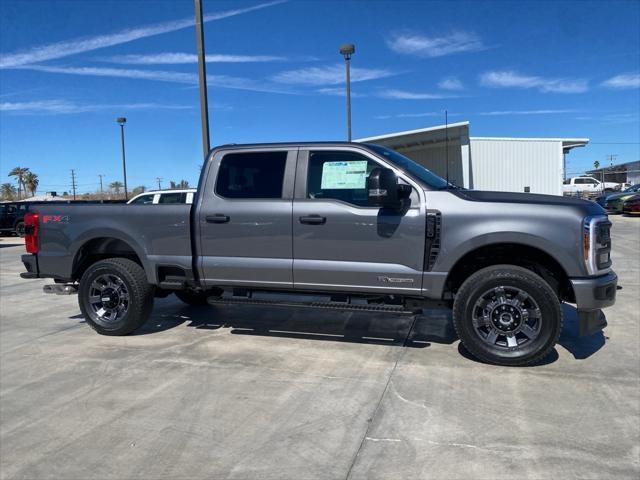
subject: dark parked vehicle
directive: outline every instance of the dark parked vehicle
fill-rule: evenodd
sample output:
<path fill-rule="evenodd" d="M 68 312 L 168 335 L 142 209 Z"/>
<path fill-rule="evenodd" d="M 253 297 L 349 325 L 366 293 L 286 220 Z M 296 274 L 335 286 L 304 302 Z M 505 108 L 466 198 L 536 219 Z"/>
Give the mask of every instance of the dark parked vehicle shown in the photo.
<path fill-rule="evenodd" d="M 581 334 L 589 334 L 607 325 L 600 309 L 615 303 L 617 277 L 611 268 L 609 222 L 603 209 L 592 201 L 543 195 L 461 190 L 404 156 L 379 145 L 348 143 L 294 143 L 223 146 L 212 150 L 202 171 L 194 204 L 168 204 L 160 208 L 147 205 L 47 205 L 28 215 L 24 278 L 49 277 L 56 281 L 44 290 L 58 294 L 78 293 L 80 308 L 88 324 L 103 335 L 126 335 L 141 326 L 150 315 L 154 297 L 174 293 L 186 303 L 273 305 L 410 314 L 432 304 L 451 306 L 456 332 L 469 351 L 484 361 L 507 365 L 532 364 L 544 358 L 557 342 L 562 328 L 561 301 L 577 304 Z"/>
<path fill-rule="evenodd" d="M 20 236 L 24 236 L 24 216 L 29 208 L 29 204 L 24 202 L 13 202 L 11 203 L 0 203 L 0 232 L 4 233 L 14 233 Z"/>
<path fill-rule="evenodd" d="M 613 201 L 625 196 L 631 195 L 635 193 L 640 192 L 640 184 L 636 184 L 629 187 L 621 192 L 604 194 L 596 198 L 597 203 L 605 209 L 607 205 L 607 202 L 614 203 Z"/>
<path fill-rule="evenodd" d="M 640 194 L 636 194 L 625 201 L 623 205 L 623 214 L 628 215 L 640 215 Z"/>

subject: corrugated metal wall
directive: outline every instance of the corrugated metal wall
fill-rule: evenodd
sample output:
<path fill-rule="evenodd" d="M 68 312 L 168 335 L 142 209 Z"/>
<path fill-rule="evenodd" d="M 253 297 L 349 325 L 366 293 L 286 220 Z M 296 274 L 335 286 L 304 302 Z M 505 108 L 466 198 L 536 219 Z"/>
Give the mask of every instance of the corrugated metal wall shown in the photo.
<path fill-rule="evenodd" d="M 410 158 L 444 179 L 446 175 L 446 164 L 447 152 L 445 142 L 437 142 L 432 144 L 409 148 L 398 148 L 397 151 Z M 449 162 L 449 181 L 460 186 L 464 186 L 462 160 L 460 141 L 454 140 L 449 142 L 449 150 L 448 154 Z"/>
<path fill-rule="evenodd" d="M 531 193 L 539 193 L 557 195 L 562 195 L 562 141 L 549 140 L 505 139 L 475 138 L 470 137 L 470 187 L 479 190 L 487 190 L 521 192 L 528 186 Z"/>

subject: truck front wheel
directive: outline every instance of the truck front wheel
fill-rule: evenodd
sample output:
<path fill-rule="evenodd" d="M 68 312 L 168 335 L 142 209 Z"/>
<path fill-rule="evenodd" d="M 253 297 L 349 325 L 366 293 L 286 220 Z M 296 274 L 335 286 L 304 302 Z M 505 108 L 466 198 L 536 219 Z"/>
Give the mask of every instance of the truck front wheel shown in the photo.
<path fill-rule="evenodd" d="M 562 325 L 562 315 L 558 298 L 554 291 L 542 278 L 531 271 L 520 267 L 509 265 L 498 265 L 482 269 L 470 276 L 462 285 L 456 295 L 453 307 L 453 319 L 455 328 L 464 346 L 475 356 L 481 360 L 499 365 L 516 366 L 534 364 L 540 361 L 550 353 L 560 336 Z"/>
<path fill-rule="evenodd" d="M 124 258 L 111 258 L 96 262 L 85 271 L 80 281 L 78 293 L 80 309 L 85 319 L 90 326 L 99 333 L 105 335 L 127 335 L 143 325 L 149 316 L 153 306 L 153 288 L 148 282 L 143 268 L 134 261 Z"/>

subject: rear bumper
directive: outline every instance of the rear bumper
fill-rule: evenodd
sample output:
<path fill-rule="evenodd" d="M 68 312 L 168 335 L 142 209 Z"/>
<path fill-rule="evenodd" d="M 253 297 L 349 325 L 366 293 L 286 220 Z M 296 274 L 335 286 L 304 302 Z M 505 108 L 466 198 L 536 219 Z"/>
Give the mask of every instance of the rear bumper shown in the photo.
<path fill-rule="evenodd" d="M 574 290 L 579 320 L 579 332 L 581 336 L 589 335 L 607 326 L 606 318 L 600 309 L 613 305 L 615 303 L 617 287 L 617 275 L 613 271 L 600 277 L 588 278 L 570 279 Z"/>
<path fill-rule="evenodd" d="M 26 272 L 20 273 L 21 278 L 29 279 L 34 278 L 39 278 L 39 272 L 38 265 L 37 256 L 33 254 L 23 254 L 21 257 L 22 262 L 25 267 Z"/>

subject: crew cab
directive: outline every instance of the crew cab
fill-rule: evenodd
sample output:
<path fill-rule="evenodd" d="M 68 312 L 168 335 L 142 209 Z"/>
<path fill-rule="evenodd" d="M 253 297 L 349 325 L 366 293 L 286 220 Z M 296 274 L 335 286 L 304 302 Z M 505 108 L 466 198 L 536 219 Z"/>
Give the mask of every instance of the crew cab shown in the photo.
<path fill-rule="evenodd" d="M 561 301 L 576 304 L 581 334 L 589 334 L 607 325 L 600 309 L 614 304 L 618 277 L 611 269 L 609 223 L 606 212 L 595 203 L 573 198 L 530 194 L 464 190 L 454 186 L 408 158 L 380 145 L 336 142 L 238 145 L 221 146 L 212 150 L 202 170 L 194 204 L 168 204 L 159 209 L 141 205 L 47 205 L 26 217 L 25 278 L 53 278 L 55 283 L 44 287 L 48 293 L 78 293 L 80 308 L 88 324 L 103 335 L 125 335 L 139 328 L 151 313 L 154 297 L 174 294 L 189 304 L 233 303 L 298 306 L 411 315 L 435 303 L 453 308 L 454 328 L 468 350 L 483 361 L 506 365 L 523 365 L 538 362 L 548 354 L 558 340 L 562 327 Z"/>

